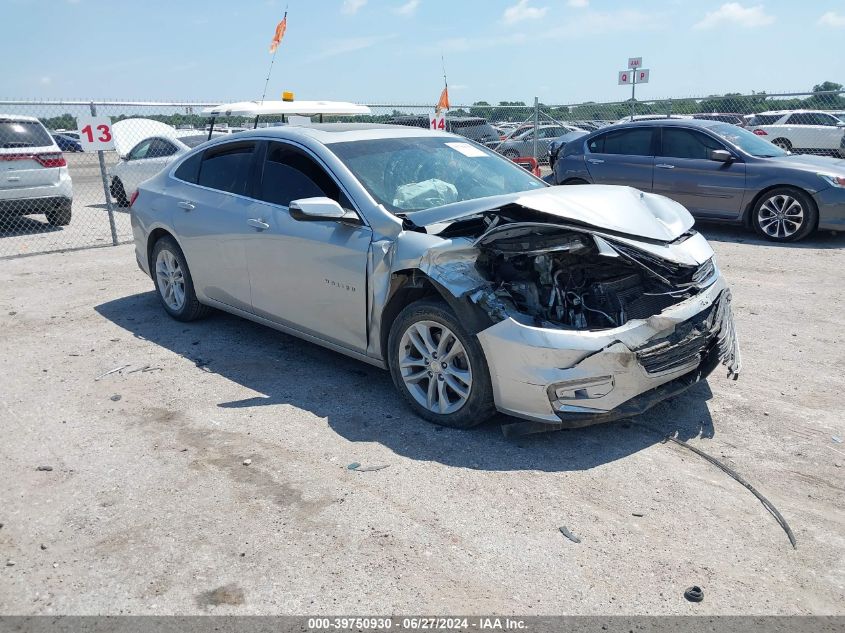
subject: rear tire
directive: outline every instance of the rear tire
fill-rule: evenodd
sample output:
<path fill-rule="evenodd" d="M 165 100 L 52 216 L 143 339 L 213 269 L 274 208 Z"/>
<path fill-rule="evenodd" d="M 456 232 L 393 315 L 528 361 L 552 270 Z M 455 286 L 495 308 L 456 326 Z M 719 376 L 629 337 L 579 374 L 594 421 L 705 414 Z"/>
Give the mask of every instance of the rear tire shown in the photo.
<path fill-rule="evenodd" d="M 771 142 L 782 150 L 786 151 L 792 151 L 793 146 L 789 140 L 784 138 L 778 138 Z"/>
<path fill-rule="evenodd" d="M 449 307 L 440 300 L 422 299 L 404 307 L 391 326 L 388 342 L 388 363 L 395 386 L 417 415 L 435 424 L 456 428 L 471 428 L 488 420 L 495 412 L 491 379 L 485 356 L 476 336 L 469 334 Z"/>
<path fill-rule="evenodd" d="M 751 223 L 757 233 L 767 239 L 778 242 L 791 242 L 801 240 L 812 232 L 817 225 L 818 213 L 815 204 L 811 197 L 804 191 L 793 187 L 778 187 L 763 194 L 752 210 Z"/>
<path fill-rule="evenodd" d="M 45 214 L 48 223 L 52 226 L 66 226 L 71 223 L 72 215 L 72 201 L 69 200 L 64 203 L 59 208 L 47 210 Z"/>
<path fill-rule="evenodd" d="M 129 207 L 129 202 L 122 182 L 119 178 L 115 177 L 110 188 L 112 196 L 120 207 Z"/>
<path fill-rule="evenodd" d="M 520 156 L 519 152 L 515 150 L 511 149 L 506 149 L 502 154 L 502 155 L 511 160 Z"/>
<path fill-rule="evenodd" d="M 200 303 L 196 296 L 188 264 L 179 246 L 172 237 L 167 236 L 158 240 L 153 248 L 151 256 L 151 271 L 159 299 L 166 312 L 176 320 L 187 322 L 201 318 L 209 314 L 210 308 Z"/>

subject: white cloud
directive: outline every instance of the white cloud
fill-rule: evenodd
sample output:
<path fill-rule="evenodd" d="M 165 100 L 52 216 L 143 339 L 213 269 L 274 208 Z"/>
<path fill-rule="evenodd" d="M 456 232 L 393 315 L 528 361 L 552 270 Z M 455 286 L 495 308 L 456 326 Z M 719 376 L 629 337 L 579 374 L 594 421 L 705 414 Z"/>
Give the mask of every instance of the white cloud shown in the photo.
<path fill-rule="evenodd" d="M 320 60 L 361 50 L 369 48 L 388 40 L 395 38 L 396 34 L 381 36 L 370 36 L 333 40 L 331 45 L 321 50 L 318 54 L 311 58 L 313 61 Z"/>
<path fill-rule="evenodd" d="M 43 76 L 39 79 L 39 83 L 43 85 L 48 85 L 52 83 L 52 77 L 48 76 Z"/>
<path fill-rule="evenodd" d="M 762 4 L 748 7 L 747 8 L 737 2 L 727 2 L 715 11 L 707 13 L 703 19 L 694 25 L 694 29 L 710 29 L 721 25 L 738 26 L 745 28 L 754 28 L 768 25 L 774 22 L 775 18 L 770 15 L 766 14 Z"/>
<path fill-rule="evenodd" d="M 420 3 L 420 0 L 410 0 L 404 4 L 391 10 L 396 14 L 404 16 L 409 16 L 413 15 L 416 11 Z"/>
<path fill-rule="evenodd" d="M 511 24 L 530 19 L 538 19 L 543 17 L 546 13 L 548 9 L 528 6 L 529 0 L 519 0 L 516 4 L 506 9 L 502 19 L 504 23 Z"/>
<path fill-rule="evenodd" d="M 367 0 L 343 0 L 342 12 L 346 14 L 354 14 L 358 12 L 367 2 Z"/>
<path fill-rule="evenodd" d="M 837 28 L 845 27 L 845 15 L 841 15 L 833 11 L 831 11 L 824 14 L 819 18 L 818 23 L 819 25 Z"/>
<path fill-rule="evenodd" d="M 589 0 L 568 0 L 568 6 L 574 8 L 586 8 L 589 4 Z"/>

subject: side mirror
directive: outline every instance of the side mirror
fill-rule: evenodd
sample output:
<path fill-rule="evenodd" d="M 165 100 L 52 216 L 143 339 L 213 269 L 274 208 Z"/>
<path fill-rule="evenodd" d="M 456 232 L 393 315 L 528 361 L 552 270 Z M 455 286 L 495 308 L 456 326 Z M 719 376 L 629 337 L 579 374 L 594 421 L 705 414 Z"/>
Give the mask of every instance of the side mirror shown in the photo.
<path fill-rule="evenodd" d="M 727 163 L 733 161 L 733 156 L 729 151 L 725 150 L 718 150 L 711 150 L 710 155 L 710 160 L 720 162 Z"/>
<path fill-rule="evenodd" d="M 326 197 L 314 197 L 291 201 L 289 205 L 289 211 L 293 219 L 301 221 L 313 221 L 340 220 L 345 218 L 347 212 L 335 201 Z"/>
<path fill-rule="evenodd" d="M 841 121 L 841 122 L 836 123 L 836 127 L 839 128 L 845 127 L 845 121 Z"/>

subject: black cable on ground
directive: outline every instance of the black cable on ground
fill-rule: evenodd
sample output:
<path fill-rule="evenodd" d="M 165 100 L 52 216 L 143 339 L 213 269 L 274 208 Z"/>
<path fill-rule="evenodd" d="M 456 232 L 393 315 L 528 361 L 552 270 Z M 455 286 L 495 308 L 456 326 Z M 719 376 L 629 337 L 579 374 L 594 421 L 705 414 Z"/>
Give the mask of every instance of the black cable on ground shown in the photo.
<path fill-rule="evenodd" d="M 763 505 L 772 515 L 786 533 L 793 548 L 797 550 L 797 543 L 794 535 L 790 527 L 785 519 L 773 504 L 765 497 L 751 484 L 735 471 L 715 458 L 701 450 L 673 436 L 665 436 L 665 439 L 673 442 L 690 450 L 722 470 L 746 488 L 759 499 Z M 640 427 L 659 434 L 658 431 L 647 426 L 639 424 Z"/>

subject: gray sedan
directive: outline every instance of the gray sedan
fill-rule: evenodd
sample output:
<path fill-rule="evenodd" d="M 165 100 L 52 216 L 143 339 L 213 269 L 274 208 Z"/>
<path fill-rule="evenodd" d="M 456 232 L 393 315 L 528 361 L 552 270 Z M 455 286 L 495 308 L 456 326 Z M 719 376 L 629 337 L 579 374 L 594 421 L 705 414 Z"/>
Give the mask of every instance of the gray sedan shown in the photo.
<path fill-rule="evenodd" d="M 470 428 L 498 410 L 526 420 L 506 426 L 510 433 L 581 426 L 638 413 L 706 378 L 721 363 L 734 378 L 741 367 L 727 288 L 704 237 L 692 230 L 693 219 L 677 202 L 624 187 L 551 188 L 514 163 L 459 136 L 409 127 L 333 124 L 309 127 L 285 126 L 235 134 L 194 149 L 141 186 L 130 210 L 138 266 L 152 278 L 164 310 L 176 320 L 191 321 L 214 307 L 281 330 L 390 371 L 397 388 L 418 415 L 437 424 Z"/>
<path fill-rule="evenodd" d="M 775 241 L 796 241 L 816 230 L 845 230 L 845 160 L 809 155 L 792 155 L 748 131 L 733 125 L 717 121 L 664 119 L 657 121 L 644 121 L 612 126 L 571 142 L 558 152 L 552 183 L 557 184 L 578 184 L 595 183 L 627 185 L 667 196 L 681 203 L 697 218 L 744 224 L 752 227 L 762 236 Z"/>
<path fill-rule="evenodd" d="M 531 128 L 526 131 L 521 132 L 514 136 L 507 138 L 495 147 L 496 151 L 509 158 L 514 158 L 522 156 L 528 157 L 534 155 L 534 144 L 535 130 Z M 547 160 L 548 151 L 550 143 L 560 136 L 577 131 L 583 131 L 576 127 L 565 125 L 543 125 L 538 128 L 537 135 L 537 159 L 543 162 Z"/>

